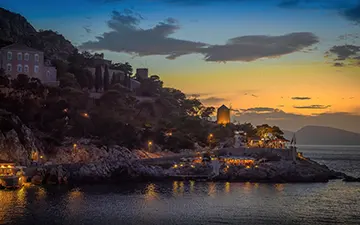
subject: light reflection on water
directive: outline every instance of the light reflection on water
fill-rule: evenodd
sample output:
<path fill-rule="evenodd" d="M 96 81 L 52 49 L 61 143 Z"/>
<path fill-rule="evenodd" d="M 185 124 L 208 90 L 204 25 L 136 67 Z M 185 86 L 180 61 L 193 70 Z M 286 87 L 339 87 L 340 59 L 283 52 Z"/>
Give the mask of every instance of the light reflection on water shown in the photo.
<path fill-rule="evenodd" d="M 328 183 L 300 184 L 278 184 L 214 182 L 174 181 L 175 182 L 155 183 L 107 185 L 83 186 L 79 188 L 63 187 L 28 187 L 13 191 L 0 191 L 0 223 L 27 224 L 98 224 L 106 222 L 107 225 L 114 224 L 215 224 L 223 223 L 228 224 L 239 224 L 239 221 L 246 224 L 327 224 L 331 223 L 342 224 L 360 224 L 360 210 L 359 206 L 360 192 L 360 183 L 344 183 L 340 181 L 332 181 Z"/>

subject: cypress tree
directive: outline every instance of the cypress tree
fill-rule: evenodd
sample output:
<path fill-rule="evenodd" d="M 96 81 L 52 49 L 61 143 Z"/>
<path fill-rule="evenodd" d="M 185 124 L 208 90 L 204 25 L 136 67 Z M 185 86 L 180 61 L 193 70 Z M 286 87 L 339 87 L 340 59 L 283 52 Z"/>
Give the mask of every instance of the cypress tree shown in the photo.
<path fill-rule="evenodd" d="M 104 72 L 104 76 L 103 83 L 104 91 L 107 91 L 109 87 L 109 72 L 108 67 L 106 64 Z"/>
<path fill-rule="evenodd" d="M 114 71 L 112 74 L 111 81 L 111 85 L 117 84 L 116 83 L 116 75 Z"/>
<path fill-rule="evenodd" d="M 96 92 L 98 92 L 102 87 L 102 71 L 101 66 L 97 66 L 95 70 L 95 86 L 94 84 Z"/>

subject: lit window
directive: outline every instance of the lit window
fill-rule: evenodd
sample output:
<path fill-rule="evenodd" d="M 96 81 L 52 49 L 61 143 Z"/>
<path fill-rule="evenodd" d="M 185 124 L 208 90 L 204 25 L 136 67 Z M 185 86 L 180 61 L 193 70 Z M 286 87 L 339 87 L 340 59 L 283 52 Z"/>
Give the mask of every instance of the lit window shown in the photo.
<path fill-rule="evenodd" d="M 39 55 L 37 54 L 35 54 L 35 62 L 39 62 Z"/>
<path fill-rule="evenodd" d="M 36 64 L 34 67 L 34 72 L 37 73 L 39 72 L 39 68 Z"/>
<path fill-rule="evenodd" d="M 8 52 L 7 54 L 7 58 L 8 60 L 12 60 L 12 52 Z"/>
<path fill-rule="evenodd" d="M 17 53 L 17 60 L 20 61 L 22 60 L 22 53 Z"/>
<path fill-rule="evenodd" d="M 22 72 L 22 66 L 23 65 L 19 64 L 17 66 L 17 72 Z"/>
<path fill-rule="evenodd" d="M 29 67 L 30 66 L 26 65 L 24 67 L 24 72 L 27 73 L 29 72 Z"/>
<path fill-rule="evenodd" d="M 29 61 L 29 53 L 25 53 L 24 55 L 24 59 L 25 61 Z"/>
<path fill-rule="evenodd" d="M 7 64 L 7 71 L 10 72 L 12 71 L 12 64 L 8 63 L 10 64 Z"/>

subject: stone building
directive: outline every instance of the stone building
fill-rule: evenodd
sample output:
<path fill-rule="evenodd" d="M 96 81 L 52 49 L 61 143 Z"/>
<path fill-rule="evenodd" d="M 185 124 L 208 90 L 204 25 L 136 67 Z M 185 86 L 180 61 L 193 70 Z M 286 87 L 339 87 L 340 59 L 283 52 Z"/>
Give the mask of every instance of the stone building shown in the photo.
<path fill-rule="evenodd" d="M 225 125 L 229 123 L 230 123 L 230 109 L 228 108 L 224 105 L 222 105 L 222 106 L 218 108 L 217 113 L 217 123 L 220 124 Z"/>
<path fill-rule="evenodd" d="M 0 68 L 4 69 L 5 73 L 12 79 L 16 78 L 18 74 L 25 74 L 32 78 L 38 78 L 42 83 L 50 85 L 58 85 L 56 78 L 56 68 L 45 62 L 43 52 L 26 46 L 21 44 L 13 44 L 4 47 L 0 49 Z"/>

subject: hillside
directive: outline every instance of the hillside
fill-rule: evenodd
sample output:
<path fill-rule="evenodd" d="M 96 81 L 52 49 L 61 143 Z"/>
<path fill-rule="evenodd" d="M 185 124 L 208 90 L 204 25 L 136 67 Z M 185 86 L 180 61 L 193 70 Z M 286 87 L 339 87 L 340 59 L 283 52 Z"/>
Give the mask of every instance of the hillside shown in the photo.
<path fill-rule="evenodd" d="M 305 126 L 296 132 L 297 144 L 304 145 L 360 145 L 360 134 L 347 131 L 339 129 L 329 127 L 315 126 Z M 293 132 L 285 132 L 285 137 L 291 140 Z"/>
<path fill-rule="evenodd" d="M 59 59 L 66 60 L 69 55 L 76 49 L 72 44 L 61 35 L 53 31 L 49 30 L 43 31 L 44 30 L 37 31 L 22 15 L 12 12 L 0 7 L 0 48 L 13 43 L 22 43 L 28 46 L 39 50 L 44 51 L 46 59 Z"/>

